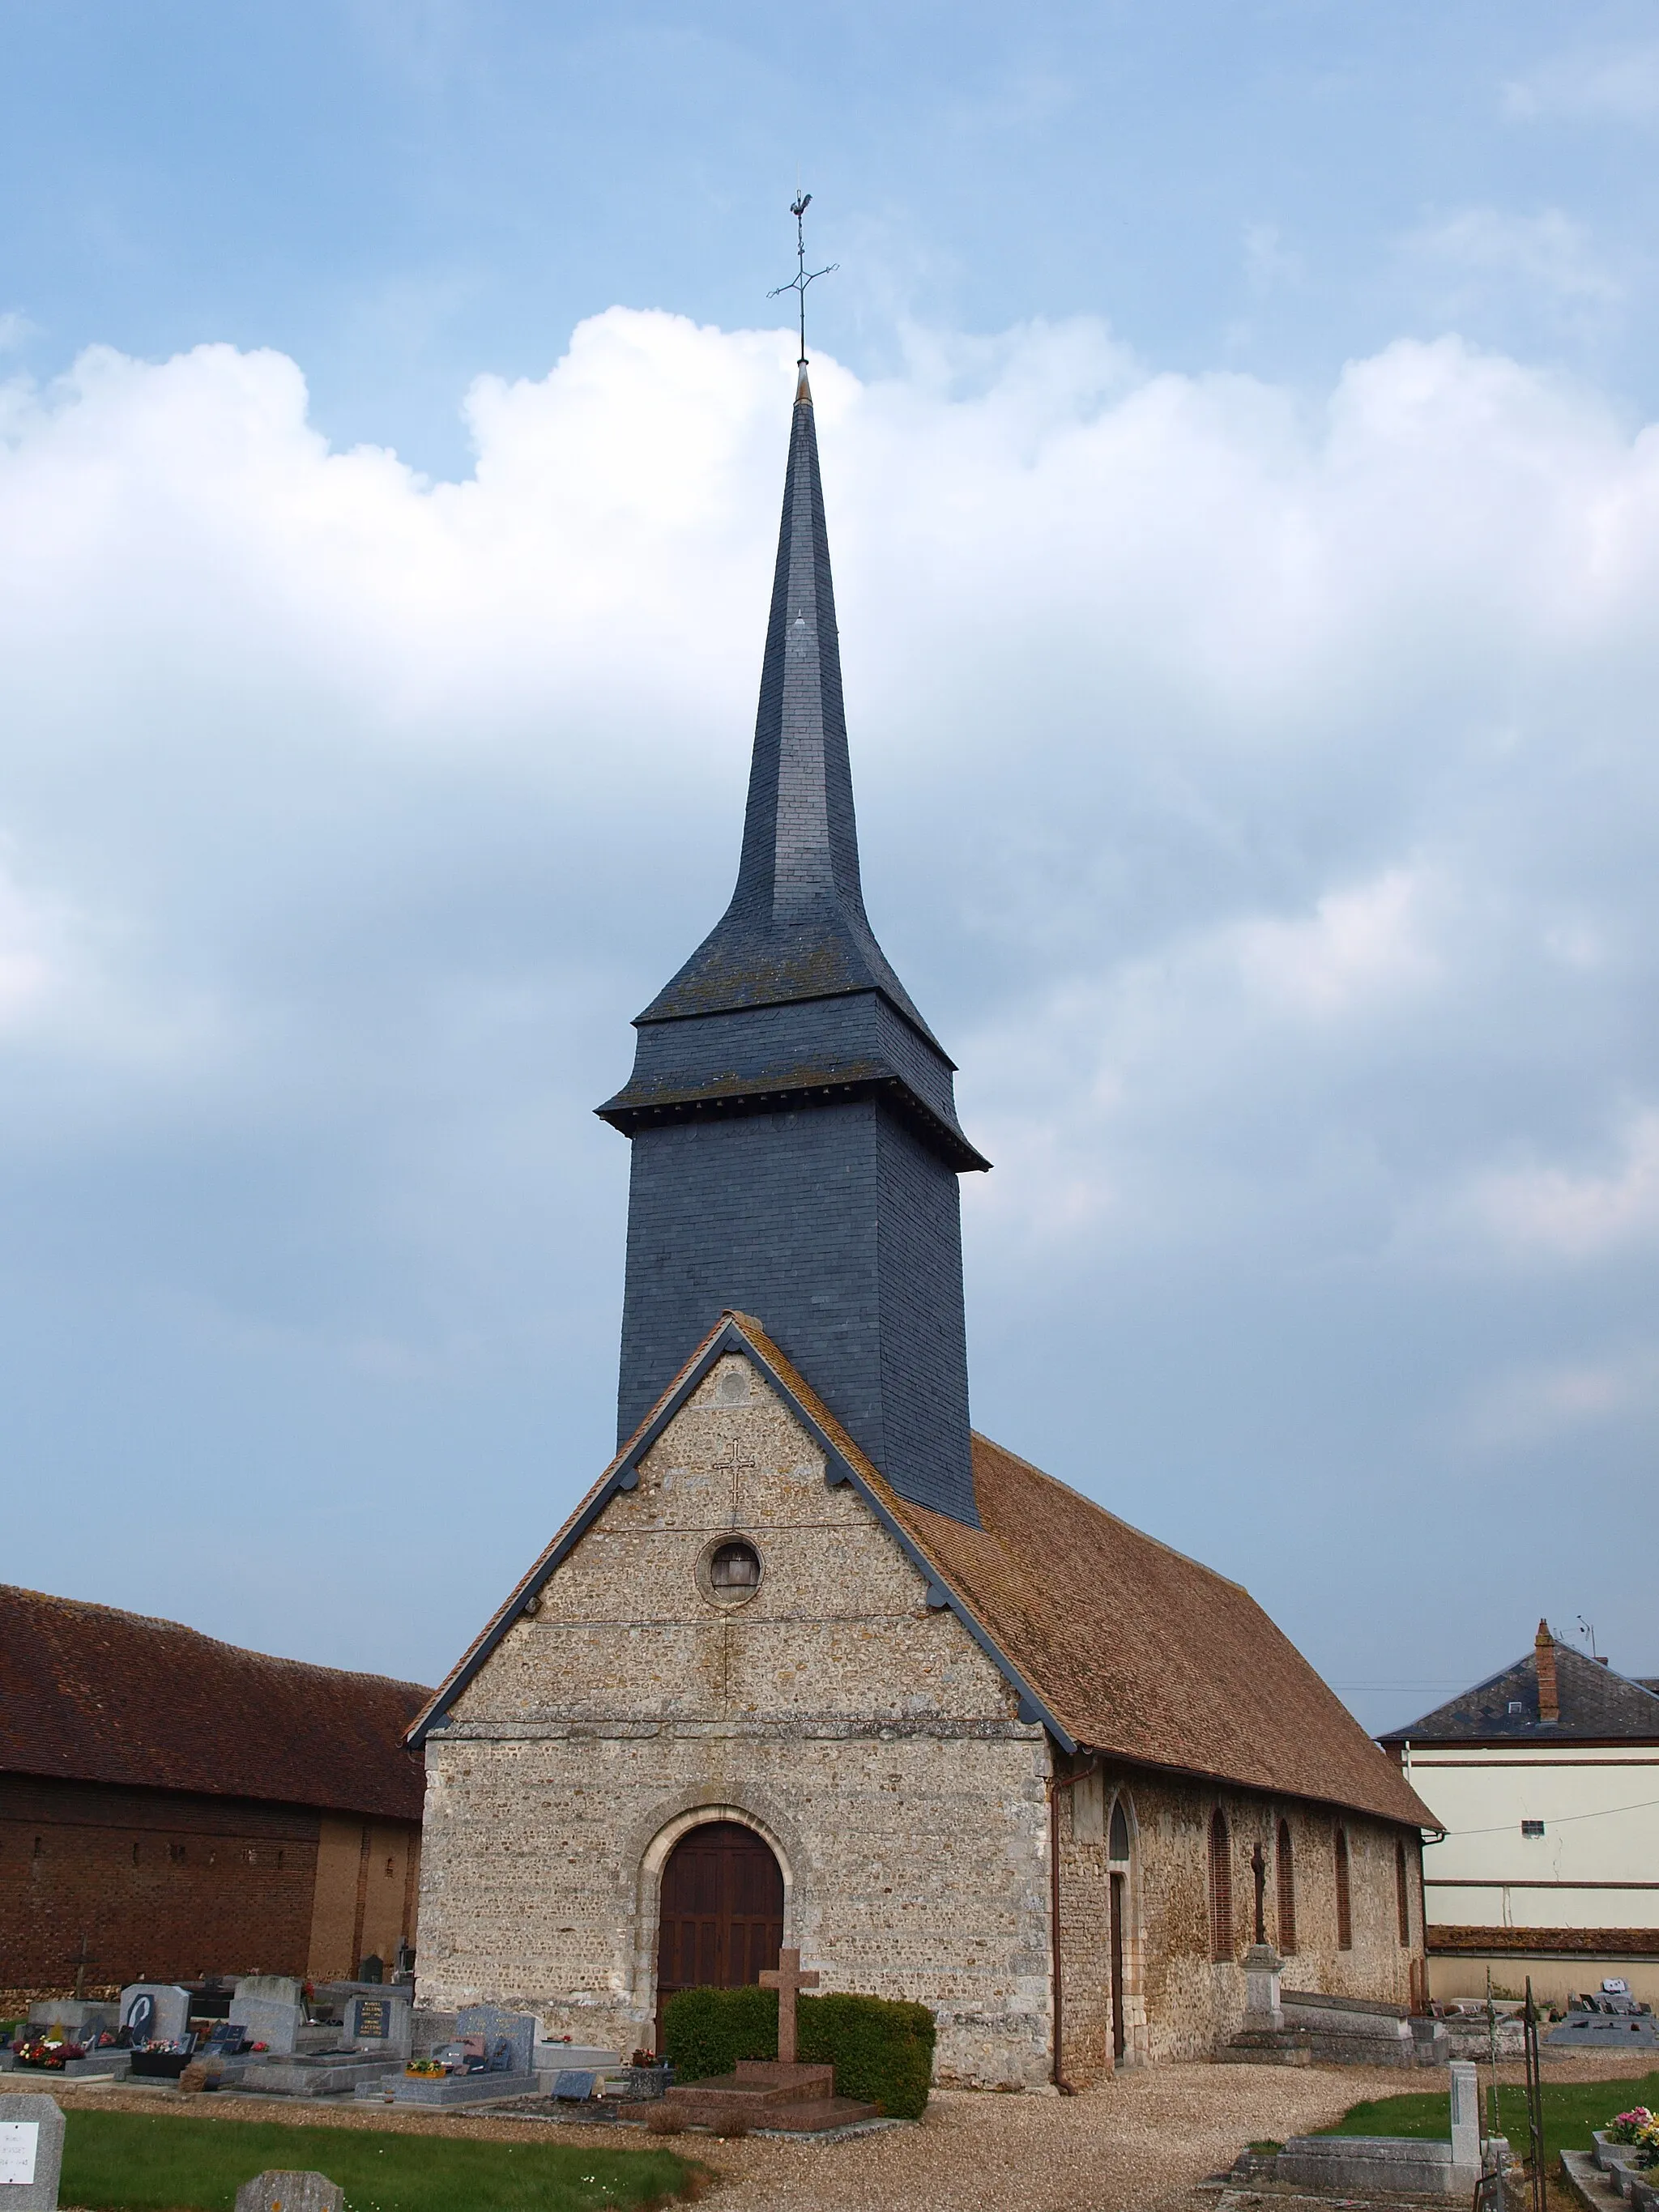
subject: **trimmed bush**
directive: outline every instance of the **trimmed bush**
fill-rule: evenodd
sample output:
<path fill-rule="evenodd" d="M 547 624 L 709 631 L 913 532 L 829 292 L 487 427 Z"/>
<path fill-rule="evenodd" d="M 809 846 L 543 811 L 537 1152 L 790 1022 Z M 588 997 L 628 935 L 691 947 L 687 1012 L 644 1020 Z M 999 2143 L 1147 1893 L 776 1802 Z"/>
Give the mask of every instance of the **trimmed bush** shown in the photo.
<path fill-rule="evenodd" d="M 798 2001 L 798 2047 L 801 2062 L 834 2066 L 837 2094 L 876 2105 L 889 2117 L 919 2118 L 926 2107 L 931 2082 L 936 2023 L 927 2006 L 853 1994 L 802 1996 Z M 732 2072 L 738 2061 L 775 2058 L 777 2048 L 777 1992 L 752 1985 L 738 1989 L 690 1989 L 670 1996 L 663 2012 L 665 2052 L 679 2081 L 689 2082 Z"/>

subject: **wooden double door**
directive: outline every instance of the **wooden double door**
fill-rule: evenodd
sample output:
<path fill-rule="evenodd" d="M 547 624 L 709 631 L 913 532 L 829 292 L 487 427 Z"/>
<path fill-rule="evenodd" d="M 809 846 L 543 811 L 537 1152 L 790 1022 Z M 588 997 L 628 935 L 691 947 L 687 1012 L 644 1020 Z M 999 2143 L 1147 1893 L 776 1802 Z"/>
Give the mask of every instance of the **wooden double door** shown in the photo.
<path fill-rule="evenodd" d="M 673 1847 L 662 1875 L 658 1954 L 658 2049 L 661 2048 L 662 2006 L 678 1990 L 693 1987 L 731 1987 L 757 1983 L 761 1972 L 777 1967 L 783 1932 L 783 1882 L 781 1871 L 770 1849 L 756 1832 L 737 1823 L 720 1822 L 695 1826 Z"/>

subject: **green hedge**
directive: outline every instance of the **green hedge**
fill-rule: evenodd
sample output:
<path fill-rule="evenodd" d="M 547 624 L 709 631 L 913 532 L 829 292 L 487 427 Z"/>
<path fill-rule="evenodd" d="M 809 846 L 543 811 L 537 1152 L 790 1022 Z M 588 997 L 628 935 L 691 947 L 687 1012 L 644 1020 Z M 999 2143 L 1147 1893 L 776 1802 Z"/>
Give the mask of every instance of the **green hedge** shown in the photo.
<path fill-rule="evenodd" d="M 888 2116 L 915 2118 L 925 2110 L 931 2082 L 936 2024 L 926 2005 L 851 1994 L 801 1996 L 798 2001 L 798 2053 L 802 2063 L 832 2064 L 837 2094 L 876 2105 Z M 675 1993 L 664 2006 L 665 2053 L 682 2082 L 730 2073 L 740 2059 L 775 2059 L 777 2046 L 777 1992 L 752 1985 L 736 1989 L 693 1989 Z"/>

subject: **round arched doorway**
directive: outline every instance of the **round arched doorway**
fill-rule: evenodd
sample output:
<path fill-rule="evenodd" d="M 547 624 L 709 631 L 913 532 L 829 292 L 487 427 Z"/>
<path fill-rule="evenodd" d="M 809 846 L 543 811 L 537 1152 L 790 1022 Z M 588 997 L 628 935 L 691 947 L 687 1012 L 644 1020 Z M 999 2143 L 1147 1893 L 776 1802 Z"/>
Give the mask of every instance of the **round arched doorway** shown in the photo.
<path fill-rule="evenodd" d="M 662 2006 L 680 1988 L 754 1984 L 763 1971 L 777 1968 L 783 1933 L 784 1883 L 778 1861 L 761 1835 L 737 1822 L 720 1821 L 695 1826 L 680 1838 L 664 1865 L 661 1881 L 657 1965 L 657 2045 L 661 2050 Z"/>

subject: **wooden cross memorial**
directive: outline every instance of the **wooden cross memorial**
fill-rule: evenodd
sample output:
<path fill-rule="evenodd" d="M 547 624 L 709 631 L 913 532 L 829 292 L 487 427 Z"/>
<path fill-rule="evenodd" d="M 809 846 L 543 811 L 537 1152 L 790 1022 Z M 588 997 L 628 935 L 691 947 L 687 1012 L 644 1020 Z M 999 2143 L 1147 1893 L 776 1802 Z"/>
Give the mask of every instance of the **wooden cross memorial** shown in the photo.
<path fill-rule="evenodd" d="M 781 1948 L 777 1970 L 763 1970 L 758 1977 L 761 1986 L 775 1989 L 778 1991 L 778 2057 L 780 2063 L 793 2065 L 797 2059 L 797 2023 L 796 1998 L 799 1991 L 817 1989 L 821 1978 L 817 1970 L 800 1971 L 799 1948 Z"/>

